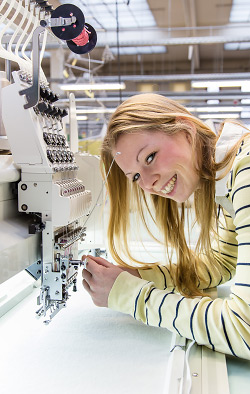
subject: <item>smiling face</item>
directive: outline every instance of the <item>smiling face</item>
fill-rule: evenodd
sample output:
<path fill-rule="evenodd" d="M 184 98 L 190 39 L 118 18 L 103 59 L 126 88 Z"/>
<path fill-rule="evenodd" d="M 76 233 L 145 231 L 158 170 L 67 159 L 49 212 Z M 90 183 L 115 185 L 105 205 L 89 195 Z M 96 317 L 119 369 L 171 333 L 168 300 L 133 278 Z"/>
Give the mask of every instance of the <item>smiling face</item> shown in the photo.
<path fill-rule="evenodd" d="M 168 198 L 180 203 L 186 201 L 199 185 L 199 176 L 195 167 L 192 147 L 189 135 L 184 131 L 171 136 L 161 132 L 153 132 L 143 131 L 137 133 L 121 135 L 115 147 L 112 152 L 117 164 L 127 177 L 133 182 L 135 182 L 146 192 Z M 116 152 L 122 153 L 115 156 Z"/>

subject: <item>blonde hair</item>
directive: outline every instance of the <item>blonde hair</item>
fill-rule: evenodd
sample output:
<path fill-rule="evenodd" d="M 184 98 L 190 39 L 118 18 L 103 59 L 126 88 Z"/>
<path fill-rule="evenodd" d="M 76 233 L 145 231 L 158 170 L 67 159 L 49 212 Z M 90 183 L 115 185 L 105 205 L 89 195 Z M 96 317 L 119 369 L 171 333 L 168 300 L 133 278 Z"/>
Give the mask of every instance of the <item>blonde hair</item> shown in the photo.
<path fill-rule="evenodd" d="M 208 126 L 195 117 L 184 107 L 176 102 L 158 94 L 141 94 L 132 97 L 125 101 L 116 109 L 109 122 L 107 133 L 103 141 L 101 152 L 101 159 L 103 174 L 107 174 L 113 159 L 112 151 L 121 135 L 141 131 L 157 132 L 161 131 L 169 135 L 173 135 L 184 130 L 189 134 L 192 141 L 192 145 L 197 157 L 197 169 L 200 180 L 199 188 L 194 192 L 194 206 L 197 222 L 200 227 L 200 234 L 196 246 L 195 252 L 191 251 L 187 244 L 184 231 L 185 217 L 185 203 L 179 205 L 173 200 L 156 195 L 148 195 L 135 183 L 131 183 L 115 162 L 113 164 L 107 180 L 107 189 L 110 201 L 110 214 L 108 230 L 109 249 L 114 259 L 121 265 L 129 267 L 120 256 L 125 256 L 142 268 L 149 267 L 133 258 L 129 249 L 128 235 L 129 231 L 129 213 L 134 206 L 148 232 L 154 237 L 147 224 L 145 211 L 149 214 L 163 234 L 166 248 L 170 246 L 176 251 L 177 263 L 174 268 L 170 261 L 170 270 L 176 287 L 180 293 L 186 296 L 200 295 L 198 288 L 199 279 L 196 268 L 200 252 L 205 253 L 210 260 L 212 257 L 210 233 L 216 229 L 216 206 L 214 198 L 215 190 L 215 178 L 217 170 L 230 165 L 231 159 L 236 151 L 236 147 L 228 153 L 224 163 L 216 164 L 214 159 L 217 136 Z M 196 133 L 192 133 L 192 125 L 195 125 Z"/>

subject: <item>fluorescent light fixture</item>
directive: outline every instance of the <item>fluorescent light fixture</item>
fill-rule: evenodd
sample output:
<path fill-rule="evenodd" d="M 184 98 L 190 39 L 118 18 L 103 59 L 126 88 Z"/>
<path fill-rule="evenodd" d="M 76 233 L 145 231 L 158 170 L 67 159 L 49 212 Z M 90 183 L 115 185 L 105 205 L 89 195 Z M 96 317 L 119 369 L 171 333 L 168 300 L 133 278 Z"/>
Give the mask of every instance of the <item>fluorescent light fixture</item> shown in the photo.
<path fill-rule="evenodd" d="M 209 99 L 208 101 L 207 99 L 207 104 L 210 105 L 217 105 L 221 102 L 219 100 L 215 99 Z"/>
<path fill-rule="evenodd" d="M 198 112 L 233 112 L 240 112 L 244 110 L 243 107 L 237 106 L 230 106 L 226 107 L 220 106 L 216 107 L 208 106 L 206 107 L 197 107 L 195 110 Z"/>
<path fill-rule="evenodd" d="M 224 44 L 224 50 L 228 51 L 239 50 L 239 44 L 241 43 L 237 42 L 232 42 L 234 43 L 228 43 Z"/>
<path fill-rule="evenodd" d="M 76 113 L 79 114 L 97 114 L 112 113 L 114 112 L 116 108 L 104 108 L 100 107 L 102 108 L 98 108 L 82 109 L 76 109 Z"/>
<path fill-rule="evenodd" d="M 223 80 L 221 81 L 192 81 L 191 86 L 194 88 L 209 88 L 217 86 L 220 87 L 243 87 L 250 83 L 246 80 Z"/>
<path fill-rule="evenodd" d="M 96 90 L 116 90 L 125 89 L 126 85 L 122 82 L 123 83 L 97 83 L 89 84 L 85 83 L 65 84 L 59 86 L 61 90 L 68 91 L 83 91 L 87 90 L 91 91 Z"/>
<path fill-rule="evenodd" d="M 243 112 L 247 112 L 247 114 L 250 110 L 250 107 L 234 106 L 227 106 L 229 107 L 223 106 L 215 106 L 217 107 L 211 106 L 208 106 L 204 107 L 185 107 L 191 112 L 198 112 L 205 113 L 207 112 L 214 115 L 218 116 L 219 113 L 223 112 L 224 114 L 227 112 L 241 112 L 241 115 Z M 204 114 L 204 116 L 208 116 L 206 115 Z"/>
<path fill-rule="evenodd" d="M 250 20 L 250 15 L 249 0 L 233 0 L 232 8 L 231 9 L 229 21 L 232 23 L 235 22 L 249 22 Z"/>
<path fill-rule="evenodd" d="M 75 118 L 79 121 L 84 121 L 88 119 L 88 117 L 86 116 L 80 115 L 82 116 L 78 116 Z"/>
<path fill-rule="evenodd" d="M 161 53 L 165 53 L 168 51 L 167 50 L 166 46 L 157 45 L 155 46 L 136 46 L 120 47 L 119 50 L 120 55 L 127 55 L 146 54 Z M 117 47 L 111 47 L 111 52 L 115 55 L 119 54 L 118 53 L 118 51 Z"/>
<path fill-rule="evenodd" d="M 250 118 L 250 111 L 242 111 L 241 114 L 241 118 Z"/>
<path fill-rule="evenodd" d="M 242 83 L 241 90 L 243 92 L 250 92 L 250 81 L 248 80 L 249 81 L 245 81 L 243 85 Z"/>
<path fill-rule="evenodd" d="M 215 113 L 211 113 L 213 114 L 203 114 L 199 115 L 199 118 L 202 119 L 211 119 L 209 118 L 216 119 L 233 119 L 239 118 L 239 114 L 227 113 L 221 114 Z"/>
<path fill-rule="evenodd" d="M 249 50 L 250 48 L 250 42 L 234 42 L 232 43 L 225 43 L 224 46 L 224 50 L 228 51 L 239 50 Z"/>

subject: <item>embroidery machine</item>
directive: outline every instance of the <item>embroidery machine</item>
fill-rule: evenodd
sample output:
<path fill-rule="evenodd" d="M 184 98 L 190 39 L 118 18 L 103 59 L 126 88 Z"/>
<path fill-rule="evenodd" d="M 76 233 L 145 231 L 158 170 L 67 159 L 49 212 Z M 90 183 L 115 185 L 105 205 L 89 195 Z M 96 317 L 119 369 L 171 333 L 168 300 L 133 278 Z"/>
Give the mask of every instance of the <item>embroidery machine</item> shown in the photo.
<path fill-rule="evenodd" d="M 21 2 L 10 1 L 9 7 L 3 15 L 8 16 L 11 6 L 17 6 L 16 10 L 21 12 L 28 15 L 28 20 L 32 25 L 30 36 L 32 40 L 32 60 L 26 57 L 20 57 L 17 52 L 13 53 L 11 47 L 7 50 L 2 47 L 2 55 L 9 60 L 15 60 L 19 65 L 21 69 L 12 73 L 13 82 L 2 89 L 2 114 L 3 122 L 15 168 L 20 170 L 20 180 L 18 184 L 18 211 L 29 216 L 29 234 L 37 235 L 36 242 L 41 243 L 41 249 L 38 245 L 38 259 L 31 266 L 26 267 L 27 271 L 37 279 L 41 276 L 41 291 L 37 301 L 40 306 L 37 312 L 37 316 L 43 316 L 46 323 L 65 306 L 69 296 L 69 287 L 73 284 L 73 291 L 76 291 L 76 277 L 81 262 L 78 258 L 78 242 L 86 237 L 86 223 L 89 215 L 92 201 L 92 193 L 78 176 L 79 167 L 75 155 L 78 149 L 78 144 L 73 143 L 74 139 L 73 134 L 77 134 L 77 130 L 71 130 L 71 143 L 69 144 L 65 134 L 63 120 L 68 114 L 67 110 L 57 107 L 58 95 L 51 90 L 48 82 L 41 68 L 40 49 L 40 37 L 43 33 L 43 41 L 42 45 L 44 51 L 48 27 L 52 29 L 54 35 L 65 41 L 70 49 L 78 53 L 88 53 L 93 49 L 96 43 L 96 31 L 89 25 L 85 25 L 85 17 L 79 8 L 73 5 L 62 5 L 54 10 L 44 2 L 37 1 L 28 7 L 26 2 L 24 7 Z M 74 101 L 71 94 L 70 102 L 71 112 L 74 105 Z M 14 21 L 12 17 L 6 27 Z M 86 162 L 89 155 L 85 155 Z M 77 160 L 82 163 L 82 159 Z"/>

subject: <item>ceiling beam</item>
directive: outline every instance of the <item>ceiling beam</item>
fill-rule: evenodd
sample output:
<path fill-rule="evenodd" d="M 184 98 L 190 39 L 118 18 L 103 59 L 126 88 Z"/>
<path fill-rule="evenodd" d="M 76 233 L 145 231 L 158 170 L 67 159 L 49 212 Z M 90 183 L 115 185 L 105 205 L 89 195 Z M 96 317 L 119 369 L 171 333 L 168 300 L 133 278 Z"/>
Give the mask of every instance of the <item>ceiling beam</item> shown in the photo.
<path fill-rule="evenodd" d="M 164 74 L 158 75 L 122 75 L 121 77 L 122 81 L 144 82 L 159 81 L 161 82 L 166 81 L 172 82 L 175 81 L 193 81 L 197 80 L 201 81 L 202 80 L 206 81 L 227 80 L 250 80 L 250 73 L 246 72 L 241 73 L 222 73 L 200 74 L 168 74 L 162 75 Z M 117 75 L 103 76 L 99 75 L 98 80 L 109 82 L 117 80 Z"/>
<path fill-rule="evenodd" d="M 238 100 L 246 99 L 250 99 L 250 95 L 249 93 L 230 91 L 227 92 L 221 91 L 217 93 L 211 93 L 203 91 L 196 92 L 192 91 L 179 92 L 165 91 L 160 91 L 158 93 L 174 100 L 194 101 L 202 102 L 208 100 L 224 100 L 222 101 L 228 100 L 234 102 Z M 96 102 L 97 100 L 101 102 L 119 102 L 120 98 L 117 93 L 117 96 L 110 96 L 106 97 L 96 96 L 94 98 L 84 97 L 76 97 L 76 102 Z M 127 92 L 123 96 L 122 100 L 125 100 L 134 95 L 138 95 L 140 93 L 137 91 L 135 92 Z M 61 98 L 58 104 L 68 102 L 68 98 Z M 249 105 L 246 106 L 249 107 Z"/>
<path fill-rule="evenodd" d="M 161 28 L 125 29 L 120 30 L 119 35 L 119 42 L 120 46 L 163 45 L 187 45 L 210 44 L 234 42 L 245 42 L 250 41 L 250 23 L 244 24 L 231 24 L 223 26 L 188 27 L 184 28 Z M 117 47 L 117 41 L 113 30 L 107 31 L 97 31 L 98 40 L 97 41 L 97 46 L 104 47 L 108 44 L 111 47 Z"/>

